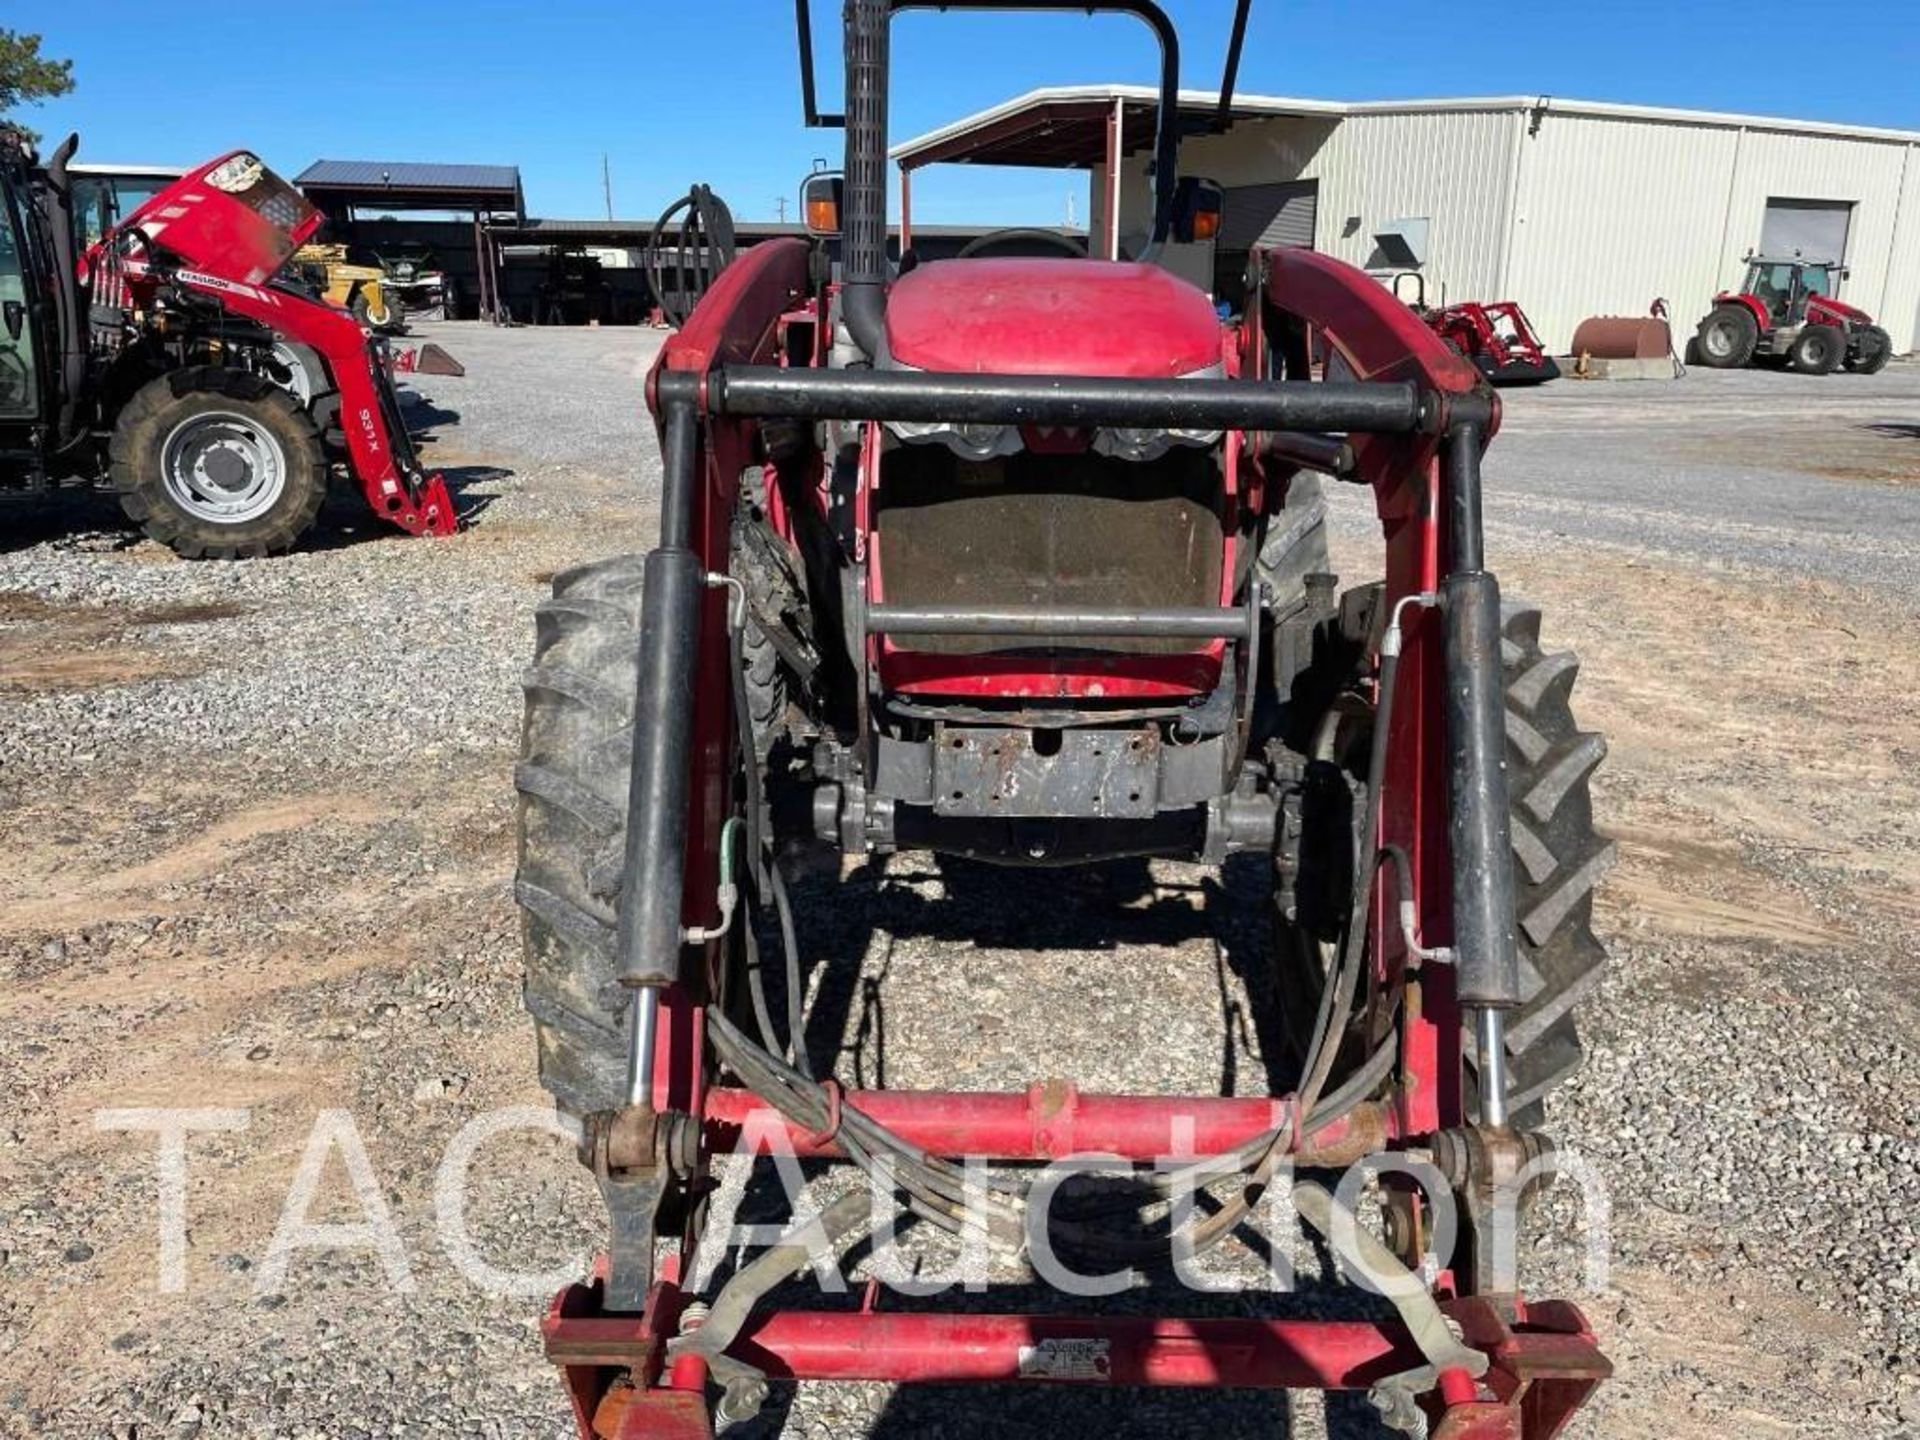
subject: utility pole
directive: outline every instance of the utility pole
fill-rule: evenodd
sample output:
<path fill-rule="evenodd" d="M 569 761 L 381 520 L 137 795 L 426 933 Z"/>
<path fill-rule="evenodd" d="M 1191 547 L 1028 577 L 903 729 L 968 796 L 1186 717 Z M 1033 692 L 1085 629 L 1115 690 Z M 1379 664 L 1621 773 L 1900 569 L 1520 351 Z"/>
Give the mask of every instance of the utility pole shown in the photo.
<path fill-rule="evenodd" d="M 613 210 L 611 194 L 610 164 L 607 153 L 603 151 L 603 190 L 606 218 L 610 223 L 613 219 Z"/>
<path fill-rule="evenodd" d="M 783 195 L 775 198 L 778 222 L 784 225 L 787 217 L 787 198 Z"/>

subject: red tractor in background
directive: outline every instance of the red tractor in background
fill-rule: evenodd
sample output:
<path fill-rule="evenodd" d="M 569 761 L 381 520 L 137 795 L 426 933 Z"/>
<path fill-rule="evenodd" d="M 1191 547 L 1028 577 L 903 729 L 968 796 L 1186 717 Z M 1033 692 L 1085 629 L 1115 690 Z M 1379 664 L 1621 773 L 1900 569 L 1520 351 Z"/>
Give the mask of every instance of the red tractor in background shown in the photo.
<path fill-rule="evenodd" d="M 677 291 L 694 302 L 646 382 L 662 460 L 658 545 L 567 571 L 539 610 L 526 690 L 517 889 L 541 1079 L 577 1129 L 610 1221 L 605 1259 L 552 1303 L 543 1336 L 566 1381 L 580 1440 L 694 1439 L 756 1416 L 782 1380 L 1285 1387 L 1365 1391 L 1392 1428 L 1454 1440 L 1554 1440 L 1610 1369 L 1577 1308 L 1521 1292 L 1512 1262 L 1515 1213 L 1553 1159 L 1540 1103 L 1582 1060 L 1573 1011 L 1603 974 L 1591 890 L 1614 852 L 1592 828 L 1588 778 L 1606 748 L 1567 708 L 1577 662 L 1541 650 L 1538 611 L 1503 601 L 1483 537 L 1481 461 L 1501 413 L 1484 375 L 1364 272 L 1303 248 L 1253 251 L 1244 314 L 1232 318 L 1153 258 L 1198 231 L 1180 213 L 1178 38 L 1153 0 L 846 0 L 845 174 L 808 180 L 808 234 L 759 243 Z M 1049 867 L 1157 857 L 1270 872 L 1275 1040 L 1298 1064 L 1230 1095 L 1094 1094 L 1058 1077 L 995 1094 L 967 1088 L 966 1031 L 926 1090 L 857 1089 L 832 1073 L 846 1027 L 830 996 L 859 955 L 825 955 L 790 858 L 813 846 L 836 852 L 818 877 L 827 905 L 844 860 L 929 850 L 954 866 Z M 1161 47 L 1150 244 L 1136 262 L 1028 254 L 1032 231 L 989 234 L 952 260 L 887 254 L 889 23 L 909 8 L 1114 12 L 1145 22 Z M 885 1244 L 900 1219 L 967 1246 L 1024 1290 L 1064 1245 L 1076 1278 L 1120 1272 L 1129 1289 L 1243 1232 L 1269 1192 L 1385 1299 L 1335 1319 L 1284 1294 L 1244 1292 L 1198 1316 L 1103 1300 L 965 1309 L 909 1283 L 835 1298 L 787 1282 Z M 761 1150 L 858 1166 L 855 1183 L 769 1246 L 735 1254 L 713 1201 L 723 1157 Z M 1380 525 L 1380 578 L 1336 593 L 1315 470 L 1354 484 Z M 1373 1220 L 1302 1172 L 1362 1163 L 1396 1168 Z M 1124 1173 L 1119 1186 L 1053 1207 L 1046 1162 L 1097 1154 Z M 725 248 L 725 212 L 695 203 L 674 252 L 686 268 Z M 1150 1009 L 1155 996 L 1118 967 L 1108 983 Z"/>
<path fill-rule="evenodd" d="M 307 531 L 322 507 L 335 460 L 342 461 L 377 516 L 413 534 L 449 534 L 459 523 L 442 477 L 421 467 L 401 412 L 384 342 L 368 336 L 350 315 L 299 286 L 286 272 L 291 256 L 323 224 L 319 211 L 251 154 L 236 151 L 193 169 L 146 200 L 83 252 L 68 166 L 79 141 L 69 136 L 44 166 L 17 140 L 0 150 L 0 481 L 37 487 L 57 478 L 109 479 L 125 513 L 151 536 L 188 558 L 241 558 L 285 551 Z"/>
<path fill-rule="evenodd" d="M 1781 358 L 1799 373 L 1825 375 L 1841 368 L 1860 374 L 1876 374 L 1892 357 L 1892 337 L 1865 312 L 1836 298 L 1833 292 L 1848 270 L 1833 261 L 1748 254 L 1746 278 L 1740 290 L 1717 293 L 1712 311 L 1700 322 L 1695 339 L 1695 359 L 1710 368 L 1741 368 L 1760 358 Z"/>

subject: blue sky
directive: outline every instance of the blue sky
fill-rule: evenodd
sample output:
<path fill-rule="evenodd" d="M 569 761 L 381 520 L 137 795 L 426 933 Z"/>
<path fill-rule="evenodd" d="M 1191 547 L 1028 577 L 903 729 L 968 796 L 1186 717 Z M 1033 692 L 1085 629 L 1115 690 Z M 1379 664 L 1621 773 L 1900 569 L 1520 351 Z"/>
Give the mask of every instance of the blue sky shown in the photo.
<path fill-rule="evenodd" d="M 44 134 L 80 130 L 83 159 L 183 165 L 232 147 L 249 146 L 290 175 L 315 158 L 505 162 L 521 165 L 531 211 L 556 217 L 601 215 L 601 154 L 609 155 L 617 215 L 648 218 L 696 178 L 711 182 L 743 219 L 770 219 L 818 154 L 838 160 L 839 134 L 802 128 L 789 0 L 466 0 L 454 7 L 334 0 L 322 7 L 215 0 L 181 6 L 142 0 L 6 0 L 0 22 L 44 36 L 47 51 L 75 60 L 76 93 L 21 115 Z M 1920 130 L 1920 0 L 1831 6 L 1763 0 L 1453 0 L 1255 0 L 1242 89 L 1341 100 L 1521 93 L 1756 112 Z M 895 22 L 894 138 L 901 139 L 1040 84 L 1153 80 L 1157 61 L 1149 33 L 1124 16 L 907 13 Z M 1085 181 L 1074 174 L 944 167 L 916 179 L 915 216 L 924 221 L 1060 221 L 1070 193 L 1084 213 Z M 1166 0 L 1182 31 L 1186 85 L 1216 86 L 1232 0 Z M 838 103 L 837 0 L 813 0 L 822 53 L 823 103 Z"/>

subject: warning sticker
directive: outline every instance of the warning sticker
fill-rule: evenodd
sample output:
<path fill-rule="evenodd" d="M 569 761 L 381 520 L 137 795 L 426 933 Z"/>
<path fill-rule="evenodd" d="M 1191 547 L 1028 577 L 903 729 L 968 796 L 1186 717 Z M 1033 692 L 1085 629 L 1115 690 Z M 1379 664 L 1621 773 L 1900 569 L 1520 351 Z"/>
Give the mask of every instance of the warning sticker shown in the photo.
<path fill-rule="evenodd" d="M 1111 1340 L 1105 1338 L 1049 1338 L 1021 1348 L 1018 1355 L 1019 1373 L 1023 1378 L 1069 1380 L 1107 1380 L 1111 1378 L 1109 1354 Z"/>

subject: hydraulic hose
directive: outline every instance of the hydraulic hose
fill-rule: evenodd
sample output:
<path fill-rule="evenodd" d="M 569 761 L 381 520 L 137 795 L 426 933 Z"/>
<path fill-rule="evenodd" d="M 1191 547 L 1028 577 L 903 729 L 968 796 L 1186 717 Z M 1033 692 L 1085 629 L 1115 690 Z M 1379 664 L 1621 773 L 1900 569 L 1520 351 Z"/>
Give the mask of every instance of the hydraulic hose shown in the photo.
<path fill-rule="evenodd" d="M 1324 1093 L 1347 1027 L 1364 957 L 1370 902 L 1380 863 L 1395 858 L 1379 846 L 1380 806 L 1400 655 L 1399 606 L 1381 647 L 1378 698 L 1370 747 L 1365 821 L 1358 856 L 1366 859 L 1333 973 L 1328 976 L 1295 1105 L 1287 1123 L 1251 1138 L 1230 1152 L 1146 1177 L 1150 1190 L 1160 1198 L 1246 1174 L 1248 1183 L 1183 1233 L 1117 1235 L 1067 1218 L 1052 1221 L 1049 1235 L 1090 1252 L 1130 1261 L 1161 1257 L 1182 1237 L 1193 1255 L 1218 1244 L 1253 1210 L 1286 1154 L 1303 1150 L 1314 1131 L 1349 1113 L 1377 1089 L 1391 1071 L 1397 1049 L 1391 1035 L 1329 1095 Z M 813 1079 L 805 1050 L 802 978 L 790 907 L 777 863 L 768 855 L 768 887 L 778 911 L 786 965 L 791 1061 L 781 1059 L 757 964 L 750 973 L 763 1044 L 757 1044 L 719 1011 L 709 1011 L 708 1033 L 721 1057 L 753 1090 L 789 1119 L 817 1134 L 830 1128 L 850 1161 L 903 1191 L 912 1212 L 955 1234 L 983 1221 L 988 1240 L 1016 1248 L 1026 1239 L 1026 1184 L 989 1176 L 983 1193 L 978 1177 L 894 1134 Z M 742 749 L 752 773 L 748 786 L 749 834 L 759 831 L 761 797 L 750 732 L 742 726 Z M 735 640 L 735 710 L 745 716 L 744 674 Z M 1401 603 L 1431 602 L 1424 594 Z"/>

